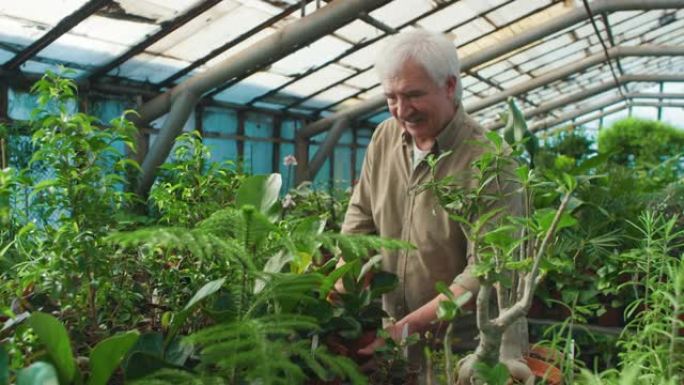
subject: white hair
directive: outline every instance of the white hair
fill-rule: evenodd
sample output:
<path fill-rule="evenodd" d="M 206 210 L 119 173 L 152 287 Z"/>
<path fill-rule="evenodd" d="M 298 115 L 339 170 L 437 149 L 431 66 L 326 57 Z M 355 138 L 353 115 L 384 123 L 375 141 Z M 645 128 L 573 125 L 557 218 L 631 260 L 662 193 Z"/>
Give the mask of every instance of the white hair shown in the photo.
<path fill-rule="evenodd" d="M 452 42 L 442 34 L 431 32 L 421 29 L 417 29 L 400 33 L 389 38 L 384 47 L 376 58 L 375 68 L 382 82 L 394 76 L 399 72 L 406 61 L 411 60 L 422 66 L 437 84 L 443 85 L 451 75 L 456 78 L 456 90 L 454 96 L 455 102 L 461 101 L 463 90 L 460 75 L 460 64 L 456 48 Z"/>

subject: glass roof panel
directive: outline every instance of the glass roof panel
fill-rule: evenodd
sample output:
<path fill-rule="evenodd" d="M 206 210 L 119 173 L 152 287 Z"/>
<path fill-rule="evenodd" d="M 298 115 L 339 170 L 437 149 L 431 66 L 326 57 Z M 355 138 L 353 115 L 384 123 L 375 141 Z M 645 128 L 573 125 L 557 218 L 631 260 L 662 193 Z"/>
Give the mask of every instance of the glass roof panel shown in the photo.
<path fill-rule="evenodd" d="M 45 30 L 49 29 L 48 26 L 54 26 L 60 22 L 63 18 L 69 15 L 84 5 L 88 1 L 84 0 L 53 0 L 51 1 L 41 1 L 39 6 L 36 1 L 4 1 L 0 2 L 0 15 L 40 24 L 44 24 Z"/>
<path fill-rule="evenodd" d="M 0 24 L 3 28 L 0 28 L 0 41 L 5 45 L 15 46 L 16 50 L 20 50 L 22 46 L 26 46 L 38 39 L 45 33 L 45 26 L 40 24 L 22 22 L 21 20 L 0 15 Z"/>
<path fill-rule="evenodd" d="M 493 31 L 495 28 L 493 25 L 480 18 L 473 21 L 453 30 L 450 34 L 455 37 L 456 43 L 460 46 L 475 39 L 479 37 L 485 33 Z M 459 49 L 459 53 L 463 52 Z M 465 51 L 464 53 L 466 56 L 467 54 Z"/>
<path fill-rule="evenodd" d="M 342 85 L 338 85 L 318 95 L 315 99 L 311 99 L 306 101 L 300 105 L 304 107 L 319 108 L 323 108 L 355 94 L 358 93 L 358 89 L 349 87 Z"/>
<path fill-rule="evenodd" d="M 487 18 L 494 22 L 496 26 L 501 26 L 511 22 L 525 15 L 526 14 L 550 4 L 548 0 L 529 0 L 521 2 L 513 2 L 487 14 Z"/>
<path fill-rule="evenodd" d="M 113 43 L 130 46 L 134 45 L 148 35 L 156 31 L 160 28 L 158 25 L 149 23 L 124 20 L 119 20 L 108 17 L 104 17 L 96 15 L 92 15 L 77 25 L 71 30 L 70 34 L 79 35 L 86 37 Z"/>
<path fill-rule="evenodd" d="M 224 52 L 207 62 L 206 66 L 209 67 L 213 66 L 219 63 L 241 51 L 251 46 L 257 42 L 265 38 L 275 32 L 276 30 L 272 28 L 267 28 L 251 36 L 235 46 Z"/>
<path fill-rule="evenodd" d="M 307 70 L 332 59 L 351 47 L 351 45 L 333 37 L 325 36 L 310 45 L 298 50 L 294 53 L 289 55 L 273 64 L 272 67 L 275 72 L 287 75 L 295 75 L 299 73 L 303 73 Z"/>
<path fill-rule="evenodd" d="M 397 27 L 414 18 L 419 15 L 428 11 L 433 7 L 432 2 L 428 0 L 394 0 L 379 8 L 371 12 L 370 15 L 393 27 Z"/>
<path fill-rule="evenodd" d="M 127 14 L 134 15 L 148 19 L 154 20 L 159 23 L 172 19 L 179 15 L 184 11 L 198 3 L 200 0 L 117 0 L 115 1 Z"/>
<path fill-rule="evenodd" d="M 110 43 L 102 40 L 97 40 L 72 34 L 65 34 L 38 53 L 42 57 L 66 62 L 77 63 L 86 66 L 99 66 L 106 63 L 118 55 L 126 51 L 128 47 L 123 45 Z"/>
<path fill-rule="evenodd" d="M 371 70 L 363 72 L 358 75 L 351 78 L 344 83 L 354 87 L 362 88 L 366 88 L 374 85 L 378 83 L 379 79 L 377 73 L 372 68 Z"/>
<path fill-rule="evenodd" d="M 472 1 L 458 1 L 453 4 L 440 11 L 433 14 L 419 21 L 418 25 L 423 28 L 435 31 L 445 31 L 477 15 L 479 13 L 473 7 Z M 475 4 L 479 3 L 481 4 L 486 2 L 481 1 L 479 2 L 475 2 Z"/>
<path fill-rule="evenodd" d="M 283 89 L 283 91 L 295 94 L 301 96 L 307 96 L 325 87 L 330 84 L 338 81 L 351 74 L 352 74 L 352 71 L 343 67 L 335 65 L 329 65 L 289 85 Z"/>
<path fill-rule="evenodd" d="M 384 32 L 360 20 L 354 20 L 353 22 L 349 23 L 335 31 L 335 35 L 336 34 L 344 38 L 357 43 L 369 40 L 384 34 Z"/>
<path fill-rule="evenodd" d="M 111 74 L 145 82 L 157 83 L 165 79 L 185 67 L 189 63 L 175 59 L 143 53 L 133 58 L 110 72 Z"/>
<path fill-rule="evenodd" d="M 340 60 L 341 63 L 355 67 L 359 69 L 365 68 L 374 64 L 377 55 L 384 43 L 384 38 L 376 42 L 353 53 L 346 56 Z"/>
<path fill-rule="evenodd" d="M 241 34 L 272 16 L 265 12 L 251 7 L 241 7 L 233 1 L 225 2 L 223 1 L 216 6 L 204 13 L 203 17 L 199 17 L 175 31 L 149 48 L 148 51 L 158 53 L 190 61 L 196 60 L 204 56 L 216 48 L 234 39 Z"/>

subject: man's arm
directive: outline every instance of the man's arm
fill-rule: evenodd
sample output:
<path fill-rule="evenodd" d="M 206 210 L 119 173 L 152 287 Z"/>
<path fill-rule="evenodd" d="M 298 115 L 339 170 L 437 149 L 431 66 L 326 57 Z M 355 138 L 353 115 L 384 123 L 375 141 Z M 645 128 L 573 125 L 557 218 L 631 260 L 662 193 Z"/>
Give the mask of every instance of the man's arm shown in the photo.
<path fill-rule="evenodd" d="M 441 325 L 437 322 L 437 312 L 440 302 L 449 300 L 445 294 L 440 294 L 416 310 L 408 314 L 400 320 L 384 329 L 388 332 L 390 337 L 396 341 L 402 341 L 404 328 L 407 328 L 407 335 L 411 335 L 416 333 L 421 334 L 438 329 Z M 372 343 L 358 351 L 359 354 L 366 355 L 371 355 L 379 347 L 384 346 L 384 340 L 381 338 L 377 338 Z M 470 290 L 457 283 L 453 283 L 449 288 L 456 299 Z M 464 306 L 469 306 L 475 301 L 474 297 Z"/>

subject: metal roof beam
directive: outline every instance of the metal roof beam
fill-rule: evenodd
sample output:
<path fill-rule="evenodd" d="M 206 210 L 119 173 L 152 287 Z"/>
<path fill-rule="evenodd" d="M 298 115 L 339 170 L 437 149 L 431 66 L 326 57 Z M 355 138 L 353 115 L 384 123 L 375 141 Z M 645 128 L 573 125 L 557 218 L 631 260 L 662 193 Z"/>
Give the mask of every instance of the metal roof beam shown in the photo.
<path fill-rule="evenodd" d="M 462 59 L 461 64 L 462 71 L 468 70 L 497 58 L 497 57 L 508 54 L 529 44 L 577 23 L 586 20 L 588 16 L 584 7 L 576 7 L 576 8 L 534 28 L 525 31 L 497 44 Z M 597 13 L 603 12 L 684 8 L 684 0 L 653 0 L 646 2 L 642 0 L 597 0 L 592 3 L 592 10 Z M 356 116 L 354 112 L 380 109 L 385 103 L 384 95 L 378 95 L 356 104 L 361 104 L 365 106 L 352 106 L 313 123 L 307 126 L 300 131 L 305 137 L 313 136 L 328 129 L 334 121 L 343 117 L 353 120 Z"/>
<path fill-rule="evenodd" d="M 91 81 L 105 75 L 112 70 L 143 51 L 152 45 L 184 25 L 220 2 L 222 0 L 204 0 L 190 10 L 174 19 L 161 25 L 161 29 L 152 35 L 135 45 L 126 52 L 108 63 L 94 70 L 90 74 L 86 76 Z"/>
<path fill-rule="evenodd" d="M 91 0 L 80 8 L 68 16 L 62 19 L 56 26 L 46 33 L 40 38 L 28 46 L 3 65 L 3 69 L 11 71 L 16 69 L 46 47 L 63 35 L 68 32 L 79 23 L 93 14 L 101 8 L 113 0 Z"/>
<path fill-rule="evenodd" d="M 684 108 L 684 103 L 677 103 L 659 102 L 653 103 L 639 102 L 637 103 L 623 104 L 619 106 L 603 111 L 598 114 L 577 120 L 571 122 L 573 126 L 579 126 L 596 120 L 631 107 L 652 107 L 659 108 L 663 107 L 670 108 Z M 554 127 L 566 122 L 578 118 L 574 117 L 575 118 L 560 120 L 553 122 L 545 128 L 543 130 Z"/>
<path fill-rule="evenodd" d="M 505 100 L 509 97 L 523 94 L 534 89 L 565 78 L 571 75 L 585 70 L 596 65 L 603 63 L 611 58 L 634 56 L 675 56 L 684 55 L 684 46 L 660 46 L 648 45 L 646 46 L 629 46 L 615 47 L 608 49 L 608 57 L 602 52 L 589 56 L 584 59 L 577 62 L 552 71 L 525 82 L 509 88 L 503 92 L 498 93 L 486 98 L 466 106 L 466 111 L 473 112 L 481 110 L 492 106 Z"/>
<path fill-rule="evenodd" d="M 234 47 L 243 41 L 288 16 L 313 0 L 305 0 L 301 4 L 297 3 L 290 6 L 285 9 L 280 13 L 268 19 L 219 47 L 216 48 L 208 54 L 192 63 L 186 67 L 170 76 L 159 83 L 160 87 L 167 87 L 172 85 L 177 80 L 191 72 L 193 70 L 205 64 L 216 57 Z"/>
<path fill-rule="evenodd" d="M 431 10 L 425 13 L 411 19 L 402 24 L 395 29 L 388 26 L 384 29 L 380 28 L 386 33 L 381 34 L 370 39 L 359 42 L 335 57 L 317 66 L 313 67 L 289 80 L 283 84 L 261 95 L 255 97 L 246 104 L 251 105 L 259 101 L 262 101 L 276 94 L 283 89 L 309 75 L 337 62 L 343 58 L 380 40 L 385 37 L 393 30 L 395 31 L 400 30 L 428 16 L 437 12 L 451 4 L 454 0 L 450 2 L 441 3 Z M 292 103 L 284 108 L 288 109 L 300 104 L 318 94 L 318 92 Z M 330 83 L 326 88 L 331 88 L 344 82 L 347 78 Z M 354 76 L 356 76 L 373 68 L 372 65 L 358 71 Z M 233 85 L 235 82 L 224 85 L 217 90 L 219 92 Z M 363 13 L 360 17 L 362 19 Z"/>
<path fill-rule="evenodd" d="M 548 119 L 538 122 L 533 123 L 531 126 L 530 131 L 534 132 L 554 127 L 565 122 L 587 114 L 613 105 L 617 103 L 625 101 L 621 96 L 616 96 L 605 101 L 599 104 L 589 106 L 573 111 L 568 112 L 556 119 Z M 642 102 L 636 103 L 631 103 L 631 99 L 637 97 L 642 97 L 640 93 L 629 93 L 625 95 L 630 101 L 628 104 L 634 106 L 651 106 L 655 107 L 659 106 L 670 107 L 680 107 L 684 104 L 665 103 L 661 102 L 657 103 L 646 103 Z M 666 94 L 647 94 L 655 99 L 665 98 Z"/>
<path fill-rule="evenodd" d="M 599 94 L 615 88 L 622 84 L 626 84 L 630 82 L 658 82 L 662 81 L 677 82 L 684 82 L 684 75 L 632 75 L 620 76 L 618 85 L 612 80 L 586 89 L 556 100 L 546 103 L 540 105 L 536 108 L 523 111 L 523 114 L 526 119 L 540 115 L 560 107 L 566 106 Z M 502 128 L 505 125 L 501 122 L 497 122 L 486 126 L 487 129 L 494 130 Z"/>
<path fill-rule="evenodd" d="M 391 0 L 348 0 L 344 1 L 336 1 L 264 38 L 241 52 L 224 60 L 211 68 L 190 78 L 146 103 L 139 109 L 138 114 L 131 117 L 134 122 L 144 124 L 160 117 L 167 112 L 171 111 L 152 147 L 142 163 L 142 172 L 135 191 L 142 196 L 146 196 L 153 182 L 158 166 L 162 164 L 168 155 L 175 139 L 181 131 L 190 114 L 202 95 L 215 87 L 243 74 L 251 69 L 272 63 L 301 47 L 309 44 L 355 19 L 359 12 L 370 11 L 390 1 Z"/>

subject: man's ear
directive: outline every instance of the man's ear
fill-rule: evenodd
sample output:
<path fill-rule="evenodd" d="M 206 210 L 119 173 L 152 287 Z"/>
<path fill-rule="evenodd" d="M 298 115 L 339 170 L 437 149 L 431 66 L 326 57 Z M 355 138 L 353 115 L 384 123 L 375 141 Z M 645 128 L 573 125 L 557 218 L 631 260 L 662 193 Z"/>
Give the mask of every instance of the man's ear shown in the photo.
<path fill-rule="evenodd" d="M 446 83 L 446 88 L 448 96 L 452 99 L 453 99 L 456 91 L 457 80 L 455 76 L 452 75 L 447 78 Z"/>

